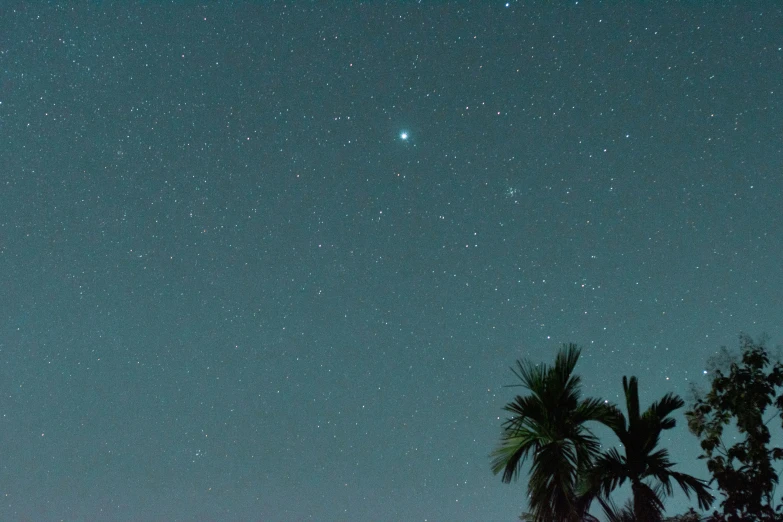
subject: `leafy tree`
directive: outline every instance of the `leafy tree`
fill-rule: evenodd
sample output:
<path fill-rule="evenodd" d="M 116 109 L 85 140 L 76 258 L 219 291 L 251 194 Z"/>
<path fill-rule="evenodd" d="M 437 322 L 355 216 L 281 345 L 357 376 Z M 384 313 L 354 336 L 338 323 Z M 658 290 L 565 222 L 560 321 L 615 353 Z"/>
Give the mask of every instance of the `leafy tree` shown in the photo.
<path fill-rule="evenodd" d="M 683 399 L 671 393 L 652 404 L 644 413 L 640 413 L 637 377 L 623 377 L 623 386 L 628 414 L 628 419 L 617 410 L 615 419 L 607 424 L 614 432 L 622 444 L 625 456 L 614 447 L 600 455 L 586 474 L 582 488 L 582 497 L 586 503 L 597 497 L 609 519 L 615 518 L 611 514 L 613 506 L 608 501 L 610 493 L 628 480 L 632 489 L 632 505 L 618 513 L 618 520 L 634 520 L 638 522 L 660 522 L 663 517 L 663 497 L 673 494 L 672 481 L 676 482 L 688 497 L 692 491 L 696 496 L 700 508 L 708 509 L 714 500 L 705 482 L 692 476 L 672 470 L 673 464 L 666 449 L 657 449 L 661 432 L 675 427 L 675 420 L 669 415 L 684 405 Z"/>
<path fill-rule="evenodd" d="M 711 373 L 711 390 L 705 396 L 694 388 L 695 402 L 686 414 L 690 431 L 701 439 L 702 459 L 707 459 L 707 466 L 719 488 L 726 498 L 721 503 L 722 513 L 715 512 L 712 519 L 716 522 L 763 521 L 783 521 L 782 504 L 773 509 L 774 489 L 779 480 L 772 463 L 783 459 L 783 447 L 769 447 L 771 437 L 767 425 L 774 415 L 765 422 L 764 415 L 768 407 L 774 404 L 783 420 L 783 396 L 776 391 L 783 385 L 783 365 L 778 361 L 768 370 L 770 362 L 763 339 L 757 342 L 743 333 L 740 337 L 741 361 L 730 361 L 727 375 L 720 368 Z M 724 429 L 733 420 L 744 439 L 730 447 L 726 446 L 722 438 Z"/>
<path fill-rule="evenodd" d="M 523 519 L 537 522 L 574 521 L 589 518 L 577 503 L 576 488 L 579 471 L 587 468 L 599 450 L 599 441 L 584 424 L 589 421 L 609 422 L 615 415 L 613 408 L 599 399 L 581 399 L 581 377 L 572 374 L 580 355 L 580 348 L 570 343 L 557 353 L 554 366 L 536 365 L 527 360 L 518 360 L 512 371 L 521 383 L 515 385 L 525 387 L 530 393 L 525 396 L 518 396 L 503 408 L 512 415 L 503 424 L 500 444 L 492 454 L 492 469 L 495 474 L 502 473 L 502 480 L 507 483 L 518 476 L 528 456 L 532 455 L 532 467 L 528 484 L 529 512 Z"/>

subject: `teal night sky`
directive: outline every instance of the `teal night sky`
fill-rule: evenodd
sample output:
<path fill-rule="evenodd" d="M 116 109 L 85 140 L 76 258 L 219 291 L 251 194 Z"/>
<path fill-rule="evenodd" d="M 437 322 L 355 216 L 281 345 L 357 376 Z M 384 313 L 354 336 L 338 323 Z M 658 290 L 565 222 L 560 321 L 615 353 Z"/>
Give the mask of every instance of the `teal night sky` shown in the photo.
<path fill-rule="evenodd" d="M 686 397 L 689 382 L 705 383 L 705 360 L 723 344 L 735 349 L 738 333 L 769 334 L 771 346 L 783 341 L 783 13 L 779 2 L 698 3 L 484 2 L 251 3 L 25 3 L 0 9 L 0 521 L 513 521 L 525 508 L 525 482 L 505 486 L 490 470 L 490 453 L 499 439 L 503 405 L 516 394 L 509 366 L 520 356 L 549 362 L 562 342 L 580 343 L 586 394 L 618 401 L 623 375 L 638 375 L 643 408 L 670 390 Z M 662 440 L 681 471 L 707 476 L 680 409 L 677 427 Z M 666 505 L 671 516 L 691 505 L 677 496 Z"/>

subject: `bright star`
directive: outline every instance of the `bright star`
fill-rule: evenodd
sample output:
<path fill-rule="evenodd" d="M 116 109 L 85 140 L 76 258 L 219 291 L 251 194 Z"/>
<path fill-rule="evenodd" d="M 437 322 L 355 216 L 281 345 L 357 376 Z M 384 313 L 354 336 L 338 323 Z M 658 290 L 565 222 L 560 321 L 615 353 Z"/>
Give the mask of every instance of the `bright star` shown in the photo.
<path fill-rule="evenodd" d="M 400 139 L 405 140 L 407 140 L 409 136 L 407 132 L 404 131 L 400 133 Z"/>

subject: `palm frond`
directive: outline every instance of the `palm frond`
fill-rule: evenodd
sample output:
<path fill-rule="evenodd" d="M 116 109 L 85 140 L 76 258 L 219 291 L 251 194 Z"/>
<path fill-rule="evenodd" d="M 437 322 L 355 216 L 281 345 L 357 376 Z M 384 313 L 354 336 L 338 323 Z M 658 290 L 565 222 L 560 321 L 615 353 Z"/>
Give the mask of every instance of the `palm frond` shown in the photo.
<path fill-rule="evenodd" d="M 520 469 L 531 452 L 535 453 L 536 449 L 541 443 L 541 439 L 538 433 L 531 430 L 524 429 L 520 429 L 512 432 L 505 432 L 502 437 L 499 447 L 491 453 L 492 461 L 491 467 L 494 474 L 503 472 L 502 481 L 508 484 L 513 479 L 518 477 Z"/>
<path fill-rule="evenodd" d="M 618 508 L 614 502 L 611 499 L 599 497 L 598 500 L 606 517 L 607 522 L 636 522 L 633 510 L 633 504 L 631 500 L 628 500 L 622 508 Z"/>
<path fill-rule="evenodd" d="M 580 493 L 583 496 L 600 496 L 608 497 L 611 492 L 622 485 L 629 477 L 629 472 L 626 459 L 614 447 L 597 457 L 590 468 L 584 474 L 584 479 Z"/>
<path fill-rule="evenodd" d="M 646 460 L 647 468 L 651 474 L 659 471 L 660 470 L 667 470 L 673 466 L 673 464 L 670 459 L 668 450 L 665 447 L 648 454 Z"/>
<path fill-rule="evenodd" d="M 614 405 L 597 398 L 587 398 L 579 402 L 573 413 L 573 422 L 579 424 L 589 421 L 596 421 L 608 426 L 622 417 L 624 426 L 624 418 L 619 410 Z"/>
<path fill-rule="evenodd" d="M 700 509 L 705 510 L 709 509 L 714 500 L 714 496 L 709 491 L 708 483 L 700 479 L 694 477 L 690 475 L 678 472 L 670 472 L 670 476 L 676 481 L 689 499 L 692 491 L 696 496 L 698 503 Z"/>
<path fill-rule="evenodd" d="M 601 445 L 596 437 L 586 429 L 582 428 L 578 433 L 573 435 L 571 439 L 575 449 L 576 455 L 577 469 L 582 469 L 590 465 L 594 458 L 599 454 Z"/>
<path fill-rule="evenodd" d="M 581 350 L 576 344 L 571 343 L 567 344 L 564 344 L 562 348 L 557 354 L 554 367 L 558 374 L 559 382 L 564 383 L 571 377 L 580 356 Z"/>
<path fill-rule="evenodd" d="M 535 365 L 530 361 L 521 359 L 516 361 L 516 370 L 512 366 L 511 370 L 520 382 L 519 386 L 526 388 L 532 392 L 539 395 L 544 394 L 546 387 L 546 383 L 547 365 Z"/>
<path fill-rule="evenodd" d="M 678 409 L 684 406 L 684 402 L 682 398 L 673 393 L 668 393 L 658 401 L 653 402 L 651 406 L 648 409 L 646 413 L 654 414 L 657 418 L 662 420 Z"/>
<path fill-rule="evenodd" d="M 537 397 L 528 395 L 529 396 L 518 396 L 504 407 L 505 410 L 513 415 L 504 423 L 504 429 L 518 429 L 524 426 L 538 425 L 544 425 L 548 423 L 549 412 L 545 405 Z"/>

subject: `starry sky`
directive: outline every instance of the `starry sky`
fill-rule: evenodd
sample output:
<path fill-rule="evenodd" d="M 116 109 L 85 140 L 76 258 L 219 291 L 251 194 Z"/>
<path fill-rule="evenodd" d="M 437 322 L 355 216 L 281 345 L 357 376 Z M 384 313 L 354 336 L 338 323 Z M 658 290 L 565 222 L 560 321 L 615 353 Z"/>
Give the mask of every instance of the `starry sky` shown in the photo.
<path fill-rule="evenodd" d="M 525 480 L 507 486 L 491 473 L 489 455 L 499 439 L 503 405 L 513 398 L 511 366 L 517 357 L 549 362 L 564 341 L 584 346 L 579 366 L 586 394 L 618 401 L 622 375 L 638 375 L 643 407 L 670 390 L 686 397 L 689 382 L 705 383 L 705 361 L 723 345 L 735 348 L 741 331 L 783 342 L 783 215 L 783 10 L 778 2 L 710 3 L 490 2 L 441 2 L 148 4 L 2 5 L 0 31 L 0 520 L 511 521 L 525 508 Z M 683 471 L 707 477 L 680 410 L 678 427 L 661 440 Z M 676 496 L 667 506 L 673 515 L 691 505 Z"/>

